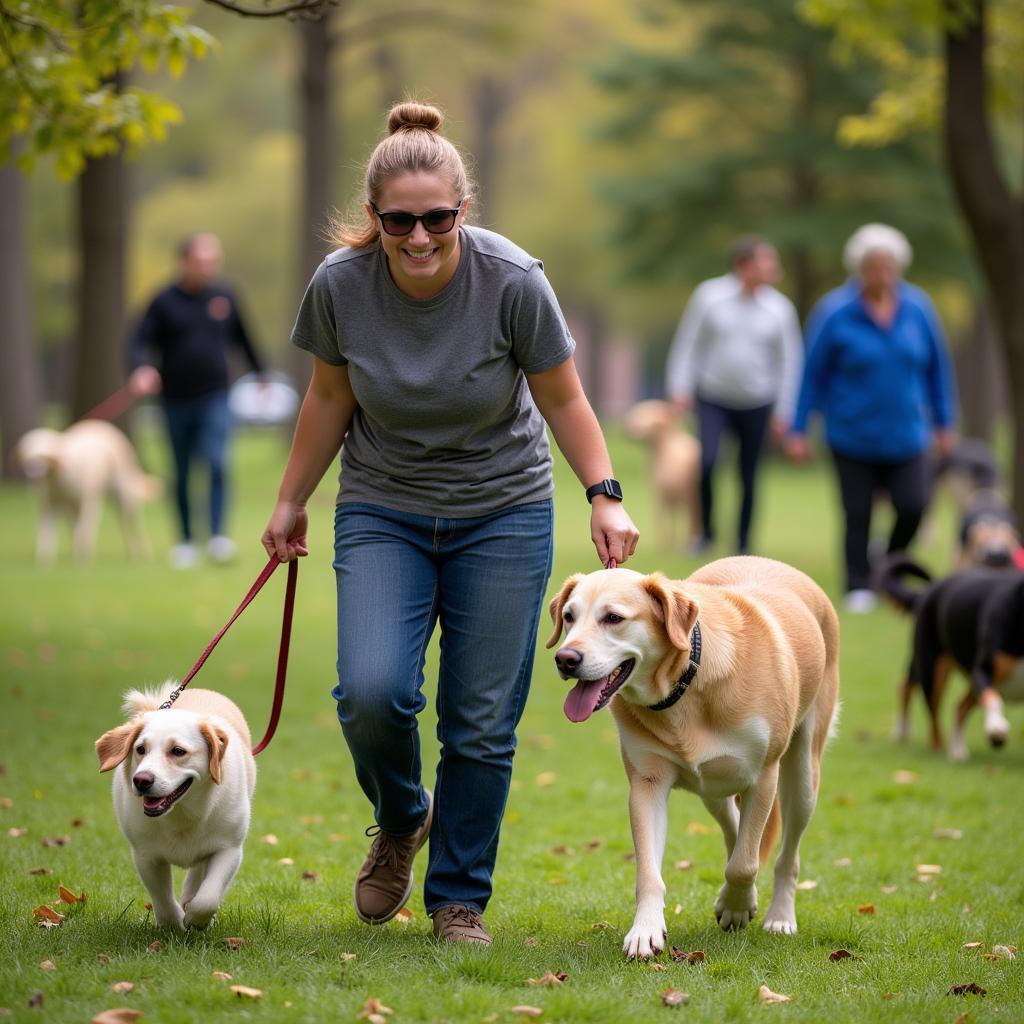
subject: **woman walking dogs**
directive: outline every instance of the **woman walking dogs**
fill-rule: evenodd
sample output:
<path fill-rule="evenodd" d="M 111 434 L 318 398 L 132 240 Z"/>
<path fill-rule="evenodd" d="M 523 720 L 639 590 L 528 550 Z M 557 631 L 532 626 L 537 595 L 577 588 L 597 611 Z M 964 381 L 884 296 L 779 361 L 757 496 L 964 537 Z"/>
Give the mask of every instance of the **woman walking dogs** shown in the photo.
<path fill-rule="evenodd" d="M 424 897 L 438 939 L 491 944 L 483 922 L 511 772 L 516 730 L 529 687 L 539 614 L 552 562 L 552 463 L 543 421 L 591 499 L 591 533 L 601 561 L 628 559 L 639 536 L 623 506 L 603 436 L 574 369 L 572 339 L 540 263 L 502 236 L 465 224 L 472 192 L 460 153 L 438 130 L 443 118 L 436 108 L 408 102 L 391 109 L 387 134 L 370 157 L 365 180 L 366 226 L 340 225 L 334 239 L 342 246 L 319 266 L 303 300 L 291 340 L 316 358 L 274 511 L 262 539 L 267 551 L 287 560 L 307 553 L 307 500 L 342 445 L 341 482 L 335 518 L 335 560 L 338 600 L 338 715 L 361 786 L 374 808 L 373 844 L 355 882 L 356 914 L 371 925 L 391 920 L 412 894 L 412 859 L 430 838 Z M 417 716 L 426 704 L 421 691 L 427 642 L 439 623 L 441 649 L 437 699 L 440 758 L 433 797 L 422 785 Z"/>

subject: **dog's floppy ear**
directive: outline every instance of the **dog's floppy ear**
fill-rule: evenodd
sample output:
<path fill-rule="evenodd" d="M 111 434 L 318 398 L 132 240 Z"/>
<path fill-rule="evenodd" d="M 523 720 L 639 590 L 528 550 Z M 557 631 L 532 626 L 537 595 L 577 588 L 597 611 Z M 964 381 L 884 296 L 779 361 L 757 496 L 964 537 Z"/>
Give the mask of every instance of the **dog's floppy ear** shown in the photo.
<path fill-rule="evenodd" d="M 213 725 L 206 721 L 201 721 L 199 725 L 199 729 L 207 743 L 209 750 L 209 769 L 211 780 L 215 783 L 221 782 L 221 760 L 229 740 L 227 732 L 219 726 Z"/>
<path fill-rule="evenodd" d="M 664 623 L 667 636 L 672 645 L 681 650 L 688 650 L 690 645 L 689 636 L 698 616 L 698 605 L 661 573 L 653 573 L 643 580 L 643 588 L 653 600 L 659 619 Z"/>
<path fill-rule="evenodd" d="M 113 769 L 128 757 L 143 727 L 144 722 L 140 719 L 117 727 L 107 732 L 96 741 L 95 747 L 100 763 L 100 773 Z"/>
<path fill-rule="evenodd" d="M 584 574 L 575 574 L 566 579 L 558 595 L 553 598 L 549 606 L 549 610 L 554 624 L 554 630 L 545 647 L 550 648 L 557 643 L 561 635 L 563 627 L 562 611 L 566 602 L 578 583 L 584 578 Z"/>

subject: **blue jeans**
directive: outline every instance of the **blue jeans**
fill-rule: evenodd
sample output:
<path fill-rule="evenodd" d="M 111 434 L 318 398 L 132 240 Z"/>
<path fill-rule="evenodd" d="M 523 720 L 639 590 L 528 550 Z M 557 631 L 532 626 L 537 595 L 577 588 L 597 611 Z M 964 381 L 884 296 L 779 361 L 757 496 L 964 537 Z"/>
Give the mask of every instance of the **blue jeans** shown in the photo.
<path fill-rule="evenodd" d="M 417 716 L 427 704 L 422 692 L 426 648 L 437 623 L 441 628 L 437 697 L 438 737 L 440 743 L 424 900 L 428 914 L 447 904 L 465 904 L 482 913 L 490 897 L 500 828 L 510 783 L 516 731 L 529 690 L 540 613 L 551 568 L 553 511 L 550 500 L 509 508 L 490 515 L 460 519 L 434 518 L 354 502 L 337 506 L 335 524 L 335 564 L 338 599 L 338 684 L 332 692 L 360 785 L 373 806 L 376 823 L 385 831 L 399 837 L 416 831 L 429 807 L 423 786 Z"/>
<path fill-rule="evenodd" d="M 210 536 L 216 536 L 223 532 L 226 485 L 226 459 L 231 423 L 227 392 L 223 390 L 191 399 L 164 399 L 163 404 L 175 467 L 175 493 L 182 538 L 187 542 L 193 538 L 189 496 L 189 476 L 193 460 L 197 458 L 209 465 L 209 518 Z"/>

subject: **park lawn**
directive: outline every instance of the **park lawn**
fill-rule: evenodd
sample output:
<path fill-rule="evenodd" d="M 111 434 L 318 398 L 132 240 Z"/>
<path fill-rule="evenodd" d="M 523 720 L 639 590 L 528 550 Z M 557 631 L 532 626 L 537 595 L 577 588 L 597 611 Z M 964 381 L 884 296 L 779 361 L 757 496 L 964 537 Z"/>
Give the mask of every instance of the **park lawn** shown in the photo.
<path fill-rule="evenodd" d="M 857 619 L 842 615 L 842 715 L 838 737 L 825 754 L 820 802 L 802 845 L 802 878 L 817 885 L 798 894 L 798 936 L 720 932 L 711 911 L 725 862 L 720 837 L 697 797 L 673 794 L 665 869 L 670 945 L 705 953 L 705 962 L 625 962 L 620 942 L 631 921 L 634 879 L 624 780 L 610 714 L 573 726 L 560 711 L 566 689 L 543 646 L 550 622 L 542 623 L 533 689 L 524 719 L 488 923 L 497 938 L 491 951 L 434 944 L 417 888 L 410 922 L 369 928 L 355 918 L 350 887 L 369 842 L 361 833 L 371 823 L 328 697 L 334 670 L 333 574 L 330 569 L 333 483 L 324 483 L 313 501 L 312 557 L 302 563 L 284 718 L 276 739 L 258 760 L 259 778 L 245 862 L 209 932 L 176 936 L 156 931 L 110 805 L 110 776 L 99 776 L 92 742 L 119 721 L 122 690 L 185 673 L 234 608 L 265 561 L 256 541 L 272 504 L 287 447 L 276 433 L 249 433 L 238 438 L 233 523 L 243 553 L 235 565 L 176 574 L 166 567 L 171 515 L 163 504 L 150 507 L 147 520 L 158 558 L 142 566 L 129 565 L 108 511 L 96 566 L 33 565 L 34 501 L 20 486 L 0 488 L 6 547 L 0 641 L 0 842 L 4 897 L 0 904 L 0 1004 L 17 1020 L 82 1022 L 108 1007 L 135 1007 L 146 1021 L 353 1021 L 372 996 L 393 1010 L 390 1022 L 499 1022 L 762 1021 L 1008 1022 L 1024 1020 L 1024 960 L 985 959 L 994 944 L 1024 947 L 1024 875 L 1020 859 L 1024 733 L 1020 709 L 1009 708 L 1013 731 L 1006 750 L 988 750 L 976 716 L 969 731 L 970 763 L 956 766 L 924 747 L 924 712 L 915 706 L 915 738 L 905 747 L 890 742 L 896 686 L 906 659 L 909 623 L 885 608 Z M 831 474 L 824 462 L 804 470 L 773 462 L 763 475 L 757 550 L 805 568 L 837 597 L 838 539 Z M 280 572 L 232 629 L 196 681 L 223 691 L 242 705 L 258 738 L 269 715 L 284 578 Z M 683 577 L 696 563 L 653 544 L 652 504 L 644 489 L 645 454 L 613 432 L 616 464 L 644 542 L 631 566 Z M 582 493 L 559 461 L 556 555 L 550 594 L 570 572 L 596 568 Z M 933 537 L 920 550 L 931 566 L 947 567 L 952 540 L 951 512 L 940 506 Z M 67 913 L 61 927 L 39 928 L 31 911 L 43 903 Z M 161 471 L 166 462 L 156 438 L 145 433 L 145 462 Z M 435 762 L 432 709 L 423 720 L 425 765 Z M 760 985 L 793 997 L 784 1006 L 758 1003 Z M 689 993 L 689 1004 L 674 1010 L 661 1004 L 669 987 Z M 735 513 L 735 492 L 722 482 L 722 524 Z M 59 903 L 60 884 L 89 897 L 84 906 Z M 950 987 L 972 981 L 988 994 L 953 996 Z M 529 980 L 563 971 L 561 986 L 533 986 Z M 771 872 L 761 873 L 761 910 L 770 898 Z M 261 990 L 259 1000 L 234 995 L 232 984 Z M 856 956 L 833 963 L 828 954 L 842 947 Z M 110 986 L 125 980 L 134 990 L 116 995 Z M 434 693 L 433 652 L 425 686 Z M 229 950 L 227 936 L 246 940 Z"/>

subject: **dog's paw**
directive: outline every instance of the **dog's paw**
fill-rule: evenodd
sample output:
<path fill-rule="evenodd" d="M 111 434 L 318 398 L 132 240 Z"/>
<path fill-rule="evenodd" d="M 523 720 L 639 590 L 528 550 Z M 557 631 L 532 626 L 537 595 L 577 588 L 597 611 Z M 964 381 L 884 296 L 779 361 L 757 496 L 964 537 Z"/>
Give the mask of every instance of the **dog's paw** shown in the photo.
<path fill-rule="evenodd" d="M 950 741 L 948 752 L 948 756 L 951 761 L 958 762 L 966 762 L 969 758 L 969 753 L 963 737 L 954 735 Z"/>
<path fill-rule="evenodd" d="M 625 956 L 631 959 L 646 959 L 656 956 L 662 952 L 667 935 L 667 931 L 663 917 L 659 920 L 644 921 L 636 920 L 624 939 L 623 950 Z"/>
<path fill-rule="evenodd" d="M 201 900 L 197 897 L 186 904 L 184 914 L 184 927 L 202 930 L 208 927 L 219 908 L 219 904 Z"/>
<path fill-rule="evenodd" d="M 990 743 L 994 747 L 1003 747 L 1010 733 L 1010 724 L 999 709 L 995 709 L 986 713 L 985 720 L 985 731 Z"/>
<path fill-rule="evenodd" d="M 797 933 L 797 924 L 794 916 L 776 915 L 775 916 L 770 909 L 762 928 L 768 933 L 791 935 Z"/>
<path fill-rule="evenodd" d="M 756 915 L 758 907 L 756 887 L 752 885 L 748 887 L 735 887 L 727 882 L 721 888 L 715 904 L 715 915 L 722 930 L 736 930 L 745 928 Z"/>
<path fill-rule="evenodd" d="M 169 908 L 165 908 L 157 909 L 154 905 L 154 921 L 157 927 L 170 929 L 175 931 L 182 932 L 185 930 L 184 911 L 176 902 Z"/>
<path fill-rule="evenodd" d="M 893 742 L 904 743 L 910 739 L 910 727 L 909 720 L 905 718 L 899 718 L 894 724 L 891 733 L 891 738 Z"/>

